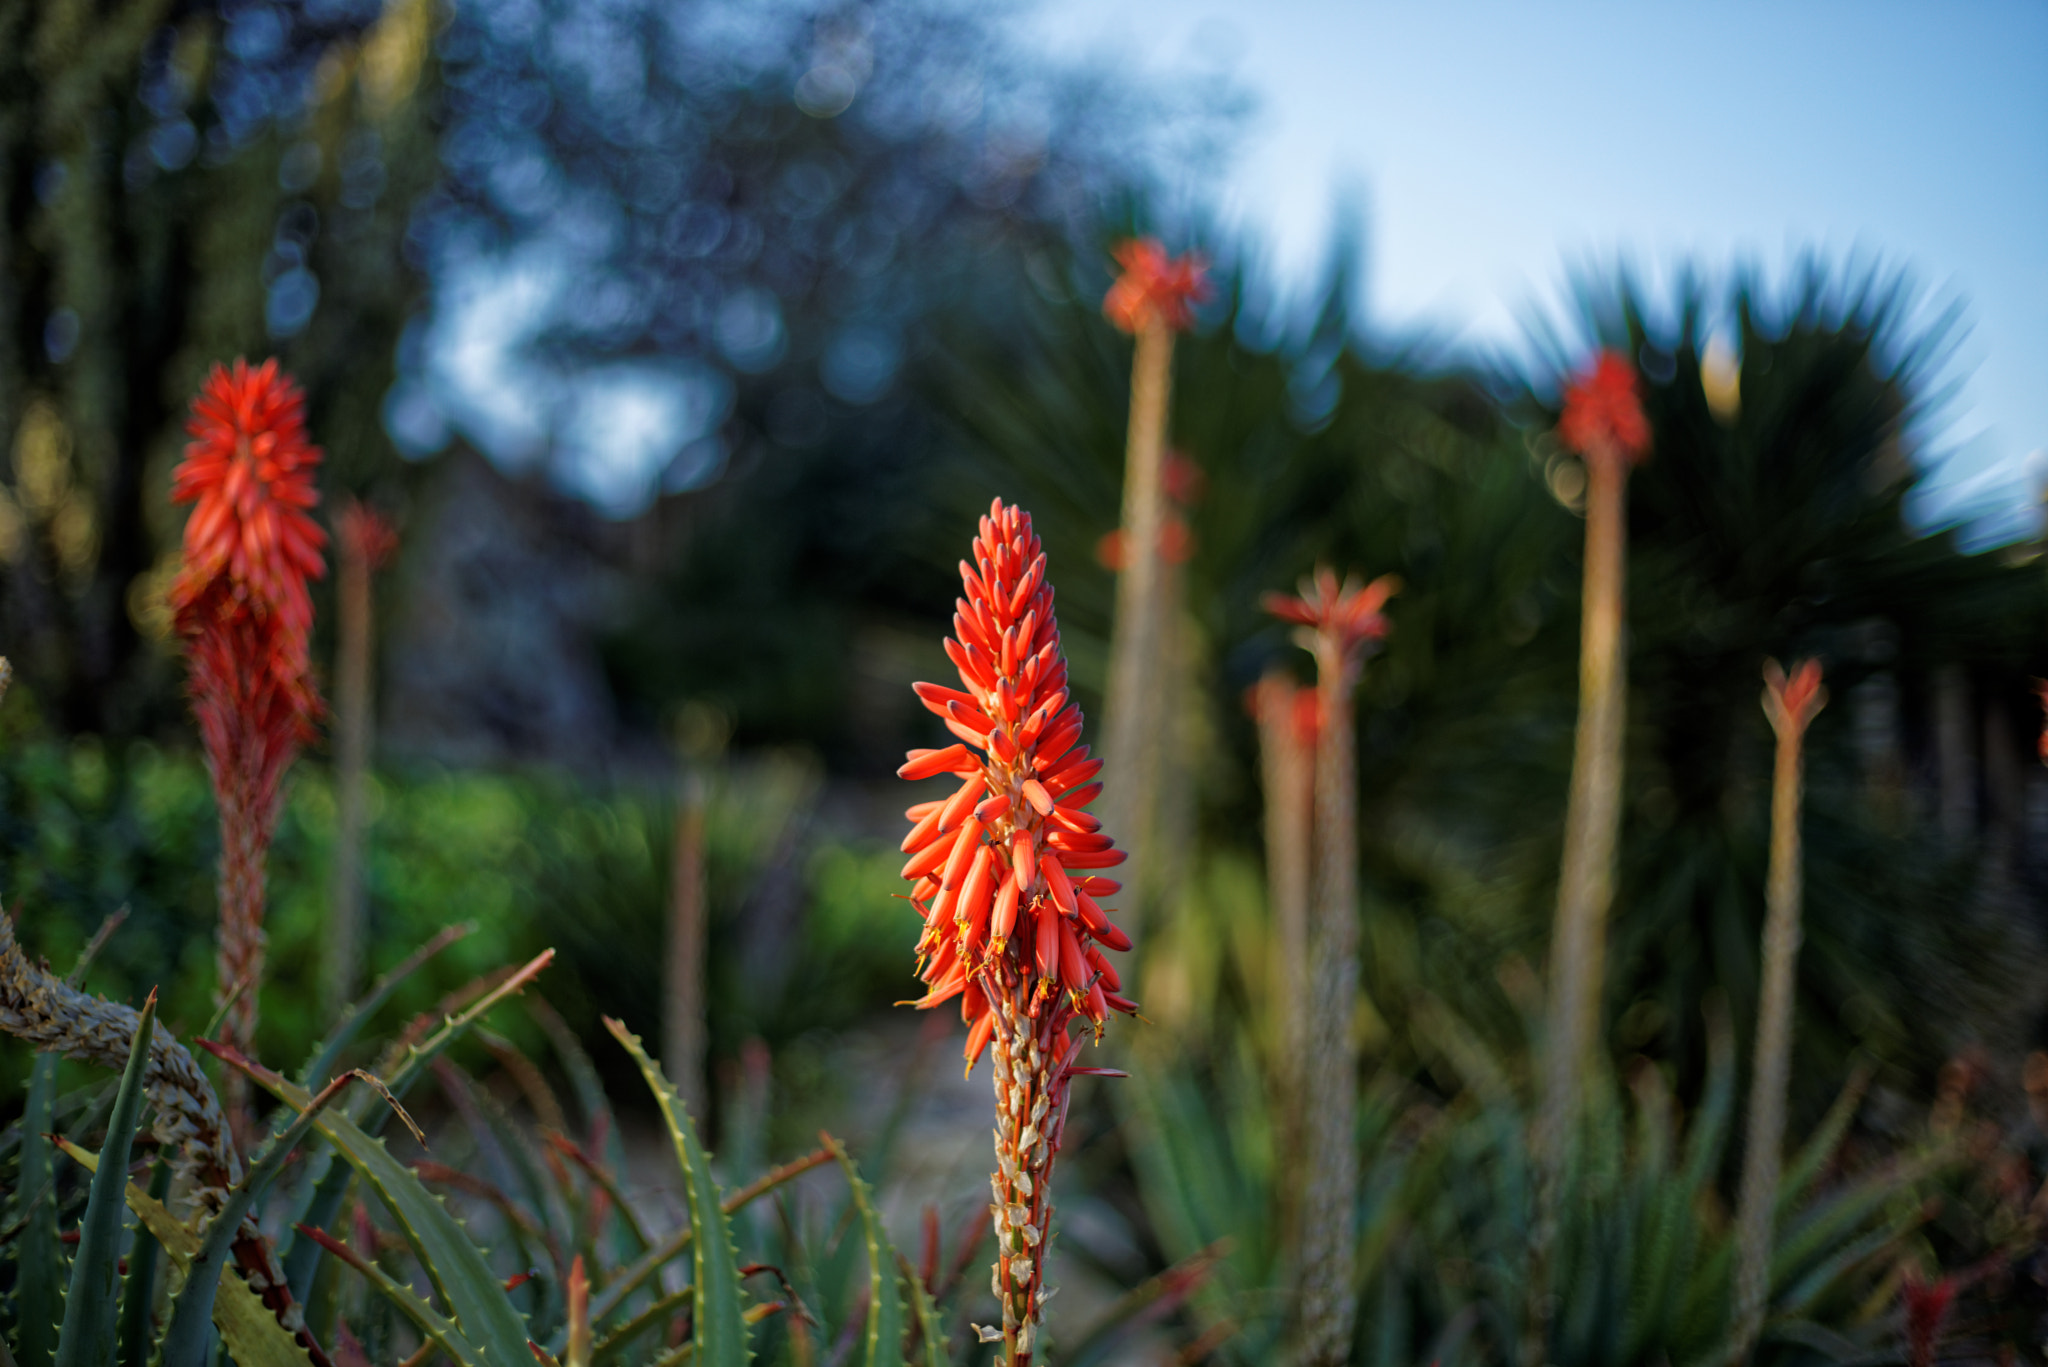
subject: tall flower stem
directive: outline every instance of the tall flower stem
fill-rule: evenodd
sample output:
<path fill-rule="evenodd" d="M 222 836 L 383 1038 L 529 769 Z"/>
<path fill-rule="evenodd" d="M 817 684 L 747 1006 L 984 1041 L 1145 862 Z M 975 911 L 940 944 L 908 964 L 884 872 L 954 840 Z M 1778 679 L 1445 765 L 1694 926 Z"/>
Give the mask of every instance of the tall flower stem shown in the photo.
<path fill-rule="evenodd" d="M 338 542 L 335 749 L 336 842 L 322 979 L 322 1003 L 331 1017 L 353 1000 L 361 979 L 363 904 L 362 855 L 365 827 L 365 787 L 373 735 L 374 621 L 373 575 L 395 548 L 395 536 L 380 516 L 354 503 L 345 510 Z"/>
<path fill-rule="evenodd" d="M 1315 751 L 1314 867 L 1310 937 L 1309 1013 L 1314 1026 L 1305 1062 L 1303 1092 L 1312 1100 L 1307 1117 L 1302 1234 L 1302 1361 L 1312 1367 L 1334 1367 L 1348 1360 L 1355 1313 L 1353 1213 L 1357 1200 L 1356 1087 L 1359 1054 L 1352 1022 L 1360 977 L 1357 890 L 1355 733 L 1350 699 L 1355 675 L 1345 667 L 1340 646 L 1324 631 L 1317 642 L 1319 727 Z"/>
<path fill-rule="evenodd" d="M 1620 817 L 1626 712 L 1624 584 L 1626 540 L 1625 492 L 1628 470 L 1649 448 L 1649 429 L 1637 399 L 1635 373 L 1617 353 L 1607 352 L 1567 390 L 1559 434 L 1584 457 L 1587 481 L 1579 704 L 1550 967 L 1543 1087 L 1534 1140 L 1537 1184 L 1524 1360 L 1533 1366 L 1545 1357 L 1548 1333 L 1549 1263 L 1571 1152 L 1583 1106 L 1585 1073 L 1596 1065 L 1608 914 L 1612 903 Z"/>
<path fill-rule="evenodd" d="M 1163 730 L 1172 720 L 1158 704 L 1167 633 L 1164 565 L 1160 544 L 1166 509 L 1162 473 L 1171 388 L 1174 331 L 1155 314 L 1148 316 L 1136 333 L 1123 495 L 1123 565 L 1118 577 L 1105 707 L 1106 821 L 1123 834 L 1132 859 L 1125 878 L 1135 894 L 1126 911 L 1142 913 L 1152 861 L 1149 857 L 1156 830 L 1160 770 L 1164 751 Z"/>
<path fill-rule="evenodd" d="M 1171 401 L 1174 335 L 1192 326 L 1191 302 L 1207 296 L 1200 260 L 1192 255 L 1170 260 L 1157 240 L 1144 239 L 1123 243 L 1115 254 L 1123 271 L 1104 300 L 1105 315 L 1135 339 L 1122 504 L 1122 560 L 1118 579 L 1105 702 L 1106 821 L 1123 835 L 1132 863 L 1127 876 L 1134 897 L 1125 911 L 1136 926 L 1154 889 L 1153 851 L 1159 836 L 1159 797 L 1167 734 L 1175 719 L 1171 709 L 1160 704 L 1167 662 L 1172 604 L 1161 541 L 1166 528 L 1165 449 Z"/>
<path fill-rule="evenodd" d="M 685 760 L 677 809 L 664 970 L 664 1065 L 693 1115 L 706 1114 L 705 1058 L 706 1046 L 706 949 L 708 918 L 705 836 L 706 778 L 698 766 Z"/>
<path fill-rule="evenodd" d="M 1388 625 L 1380 609 L 1397 585 L 1388 577 L 1361 588 L 1323 570 L 1305 584 L 1300 598 L 1267 597 L 1267 609 L 1301 626 L 1296 638 L 1313 652 L 1317 665 L 1317 726 L 1314 756 L 1313 853 L 1308 933 L 1308 1036 L 1301 1070 L 1301 1091 L 1306 1103 L 1303 1189 L 1294 1266 L 1298 1274 L 1300 1361 L 1308 1367 L 1336 1367 L 1349 1359 L 1355 1318 L 1355 1216 L 1359 1175 L 1356 1136 L 1358 1049 L 1353 1024 L 1360 983 L 1355 730 L 1351 703 L 1366 649 L 1385 635 Z"/>
<path fill-rule="evenodd" d="M 1789 680 L 1775 662 L 1766 665 L 1764 709 L 1776 736 L 1766 920 L 1762 940 L 1762 979 L 1747 1137 L 1737 1218 L 1735 1310 L 1730 1363 L 1746 1360 L 1760 1333 L 1767 1304 L 1774 1212 L 1778 1194 L 1790 1070 L 1797 957 L 1801 939 L 1802 853 L 1799 823 L 1802 798 L 1804 733 L 1826 700 L 1818 665 L 1810 660 L 1797 667 Z"/>
<path fill-rule="evenodd" d="M 1614 858 L 1618 840 L 1626 701 L 1624 670 L 1625 464 L 1612 452 L 1589 456 L 1579 706 L 1554 936 L 1551 949 L 1548 1049 L 1542 1132 L 1550 1156 L 1567 1141 L 1580 1106 L 1581 1082 L 1597 1037 L 1606 921 L 1613 897 Z"/>
<path fill-rule="evenodd" d="M 1264 830 L 1269 902 L 1277 951 L 1271 988 L 1279 1025 L 1276 1055 L 1282 1129 L 1280 1152 L 1299 1152 L 1305 1132 L 1306 1099 L 1302 1088 L 1302 1067 L 1310 1037 L 1309 984 L 1309 912 L 1314 782 L 1314 693 L 1298 687 L 1283 670 L 1270 670 L 1253 691 L 1253 710 L 1258 727 L 1265 807 Z M 1290 1207 L 1300 1197 L 1290 1192 Z"/>

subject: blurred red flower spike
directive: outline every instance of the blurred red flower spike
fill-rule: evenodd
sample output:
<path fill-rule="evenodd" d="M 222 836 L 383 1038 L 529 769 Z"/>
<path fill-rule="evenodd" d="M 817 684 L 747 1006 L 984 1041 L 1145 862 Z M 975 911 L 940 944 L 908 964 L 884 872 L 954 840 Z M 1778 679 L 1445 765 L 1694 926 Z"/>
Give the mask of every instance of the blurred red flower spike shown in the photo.
<path fill-rule="evenodd" d="M 1301 583 L 1299 597 L 1273 593 L 1265 594 L 1261 604 L 1273 615 L 1322 635 L 1328 633 L 1346 659 L 1356 657 L 1365 645 L 1385 638 L 1391 625 L 1381 609 L 1400 588 L 1399 577 L 1387 574 L 1361 586 L 1353 576 L 1340 584 L 1333 570 L 1321 566 Z"/>
<path fill-rule="evenodd" d="M 337 528 L 340 542 L 347 553 L 373 571 L 386 567 L 396 555 L 399 543 L 397 531 L 390 519 L 374 508 L 352 499 L 342 509 Z"/>
<path fill-rule="evenodd" d="M 1631 463 L 1640 462 L 1650 450 L 1651 432 L 1641 406 L 1636 371 L 1619 352 L 1609 349 L 1601 351 L 1590 368 L 1567 384 L 1558 431 L 1565 444 L 1583 456 L 1591 457 L 1611 454 Z"/>
<path fill-rule="evenodd" d="M 265 615 L 277 618 L 287 636 L 302 639 L 311 628 L 312 608 L 306 580 L 323 576 L 326 534 L 307 512 L 319 501 L 313 478 L 322 453 L 307 440 L 300 390 L 272 359 L 255 369 L 239 358 L 231 368 L 215 365 L 195 399 L 186 430 L 192 439 L 172 476 L 171 502 L 194 505 L 183 533 L 183 562 L 169 593 L 172 610 L 184 626 L 210 591 L 226 586 Z"/>
<path fill-rule="evenodd" d="M 1175 331 L 1188 331 L 1193 323 L 1192 305 L 1211 297 L 1203 259 L 1194 252 L 1172 259 L 1158 240 L 1150 237 L 1125 241 L 1112 250 L 1121 272 L 1105 297 L 1103 308 L 1106 317 L 1120 330 L 1134 335 L 1154 320 Z"/>
<path fill-rule="evenodd" d="M 1775 730 L 1782 734 L 1802 734 L 1827 701 L 1827 692 L 1822 686 L 1822 670 L 1818 661 L 1809 659 L 1797 664 L 1789 677 L 1776 660 L 1766 660 L 1763 670 L 1766 687 L 1764 708 Z"/>

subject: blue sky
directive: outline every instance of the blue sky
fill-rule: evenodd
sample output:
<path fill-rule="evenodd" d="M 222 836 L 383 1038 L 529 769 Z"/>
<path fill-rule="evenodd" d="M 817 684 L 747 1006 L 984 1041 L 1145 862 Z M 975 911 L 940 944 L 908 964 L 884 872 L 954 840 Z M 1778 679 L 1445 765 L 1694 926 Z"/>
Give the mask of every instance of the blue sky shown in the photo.
<path fill-rule="evenodd" d="M 1816 246 L 1838 261 L 1852 250 L 1907 266 L 1938 301 L 1962 300 L 1970 327 L 1950 369 L 1962 392 L 1924 439 L 1924 453 L 1942 462 L 1925 517 L 1969 520 L 1982 539 L 2030 532 L 2048 469 L 2048 5 L 2035 0 L 1936 5 L 1783 0 L 1779 3 L 1333 3 L 1323 0 L 1047 0 L 1018 22 L 1026 39 L 1066 55 L 1096 55 L 1158 75 L 1227 72 L 1259 105 L 1223 185 L 1193 187 L 1263 246 L 1283 289 L 1323 266 L 1341 203 L 1361 208 L 1367 248 L 1364 303 L 1373 322 L 1390 329 L 1427 328 L 1478 347 L 1513 344 L 1522 314 L 1549 306 L 1571 263 L 1623 254 L 1651 271 L 1685 257 L 1713 268 L 1753 259 L 1775 277 L 1800 250 Z"/>

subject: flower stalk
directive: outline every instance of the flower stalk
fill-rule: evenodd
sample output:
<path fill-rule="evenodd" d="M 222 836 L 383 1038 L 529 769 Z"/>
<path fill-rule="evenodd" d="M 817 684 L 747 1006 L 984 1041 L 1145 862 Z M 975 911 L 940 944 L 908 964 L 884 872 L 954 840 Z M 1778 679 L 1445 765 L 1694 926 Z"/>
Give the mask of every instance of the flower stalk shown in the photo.
<path fill-rule="evenodd" d="M 1298 626 L 1297 641 L 1313 653 L 1317 666 L 1312 877 L 1308 939 L 1308 1038 L 1301 1074 L 1301 1092 L 1306 1100 L 1303 1193 L 1294 1264 L 1298 1277 L 1300 1361 L 1310 1367 L 1332 1367 L 1348 1361 L 1356 1316 L 1354 1219 L 1359 1177 L 1355 1138 L 1359 1053 L 1353 1022 L 1360 983 L 1355 731 L 1351 702 L 1367 653 L 1389 630 L 1382 608 L 1399 584 L 1389 575 L 1363 586 L 1323 569 L 1302 584 L 1299 598 L 1267 595 L 1267 610 Z"/>
<path fill-rule="evenodd" d="M 363 905 L 362 854 L 365 827 L 365 789 L 373 732 L 374 574 L 388 564 L 397 550 L 397 532 L 381 513 L 352 501 L 343 509 L 338 528 L 335 777 L 337 828 L 322 983 L 322 1002 L 330 1016 L 339 1012 L 353 999 L 361 979 Z"/>
<path fill-rule="evenodd" d="M 1299 1153 L 1306 1140 L 1307 1103 L 1302 1074 L 1310 1039 L 1310 966 L 1309 925 L 1317 700 L 1316 691 L 1298 686 L 1284 670 L 1275 667 L 1254 686 L 1249 701 L 1258 729 L 1265 809 L 1264 830 L 1268 893 L 1276 950 L 1271 986 L 1278 1031 L 1275 1052 L 1274 1091 L 1280 1123 L 1278 1152 Z M 1290 1170 L 1282 1197 L 1282 1227 L 1290 1243 L 1298 1218 L 1300 1185 Z"/>
<path fill-rule="evenodd" d="M 1039 1349 L 1053 1211 L 1051 1184 L 1074 1077 L 1108 1070 L 1077 1067 L 1082 1042 L 1099 1038 L 1111 1010 L 1136 1013 L 1103 951 L 1131 947 L 1100 903 L 1121 886 L 1097 873 L 1125 859 L 1087 808 L 1104 788 L 1093 780 L 1103 767 L 1079 742 L 1083 719 L 1069 692 L 1043 550 L 1026 513 L 995 501 L 960 572 L 967 595 L 955 603 L 954 636 L 944 643 L 963 687 L 917 684 L 918 697 L 962 743 L 910 753 L 898 775 L 910 781 L 949 776 L 959 784 L 947 797 L 911 806 L 903 874 L 925 926 L 918 945 L 920 976 L 930 990 L 913 1005 L 926 1010 L 958 999 L 968 1032 L 964 1053 L 969 1069 L 992 1046 L 997 1115 L 993 1218 L 998 1240 L 993 1289 L 1003 1313 L 1002 1327 L 982 1330 L 985 1341 L 1001 1340 L 1008 1367 L 1024 1367 Z"/>
<path fill-rule="evenodd" d="M 709 703 L 693 702 L 680 709 L 675 728 L 679 773 L 664 958 L 663 1033 L 665 1067 L 692 1114 L 705 1115 L 710 1101 L 705 1069 L 708 1044 L 707 977 L 709 918 L 707 819 L 712 784 L 722 765 L 730 729 L 730 718 Z M 750 1085 L 756 1071 L 752 1051 L 766 1048 L 753 1039 L 744 1050 L 750 1084 L 742 1095 L 758 1094 L 765 1109 L 765 1071 L 758 1089 Z"/>
<path fill-rule="evenodd" d="M 1171 607 L 1164 541 L 1168 532 L 1165 448 L 1170 408 L 1175 335 L 1193 326 L 1192 303 L 1207 296 L 1202 263 L 1193 254 L 1172 260 L 1155 239 L 1122 243 L 1115 254 L 1122 272 L 1105 299 L 1104 312 L 1113 324 L 1134 337 L 1134 346 L 1115 611 L 1106 699 L 1107 723 L 1104 751 L 1108 766 L 1109 820 L 1122 832 L 1136 857 L 1128 877 L 1141 908 L 1156 830 L 1160 783 L 1171 711 L 1157 705 L 1167 658 Z"/>
<path fill-rule="evenodd" d="M 1538 1185 L 1534 1294 L 1545 1298 L 1543 1270 L 1556 1217 L 1570 1144 L 1583 1108 L 1583 1075 L 1594 1062 L 1604 971 L 1606 922 L 1613 896 L 1615 852 L 1618 843 L 1626 708 L 1624 591 L 1626 534 L 1625 493 L 1628 470 L 1649 451 L 1649 429 L 1638 402 L 1635 372 L 1611 350 L 1568 387 L 1558 433 L 1584 459 L 1588 479 L 1578 718 L 1551 953 L 1544 1086 L 1535 1139 Z M 1538 1306 L 1523 1356 L 1540 1361 L 1545 1315 Z"/>
<path fill-rule="evenodd" d="M 1747 1137 L 1737 1216 L 1735 1325 L 1730 1362 L 1745 1361 L 1761 1330 L 1767 1304 L 1774 1215 L 1779 1187 L 1791 1059 L 1797 956 L 1801 940 L 1802 848 L 1799 824 L 1802 801 L 1804 735 L 1826 700 L 1819 663 L 1807 659 L 1788 676 L 1775 661 L 1766 662 L 1763 706 L 1776 737 L 1766 921 L 1762 941 L 1762 979 Z"/>

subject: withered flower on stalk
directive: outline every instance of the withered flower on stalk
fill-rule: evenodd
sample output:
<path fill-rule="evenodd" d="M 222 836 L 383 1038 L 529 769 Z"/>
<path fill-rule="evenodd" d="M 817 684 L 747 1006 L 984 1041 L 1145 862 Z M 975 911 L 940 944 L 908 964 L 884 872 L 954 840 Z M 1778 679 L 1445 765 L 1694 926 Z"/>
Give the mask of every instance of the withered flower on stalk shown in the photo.
<path fill-rule="evenodd" d="M 1083 716 L 1070 698 L 1044 553 L 1027 513 L 996 500 L 960 570 L 966 596 L 956 602 L 955 635 L 944 643 L 963 687 L 917 684 L 916 694 L 962 743 L 912 752 L 898 775 L 909 780 L 955 775 L 960 785 L 950 796 L 910 807 L 904 874 L 926 926 L 917 947 L 928 993 L 914 1004 L 924 1010 L 959 998 L 969 1067 L 992 1046 L 997 1115 L 993 1219 L 999 1248 L 992 1288 L 1002 1308 L 1006 1363 L 1030 1362 L 1046 1293 L 1042 1275 L 1051 1237 L 1050 1177 L 1062 1140 L 1072 1077 L 1106 1071 L 1077 1066 L 1082 1045 L 1099 1036 L 1111 1010 L 1135 1013 L 1103 951 L 1130 947 L 1101 904 L 1120 884 L 1097 873 L 1124 860 L 1087 807 L 1103 790 L 1093 779 L 1102 766 L 1080 742 Z"/>

